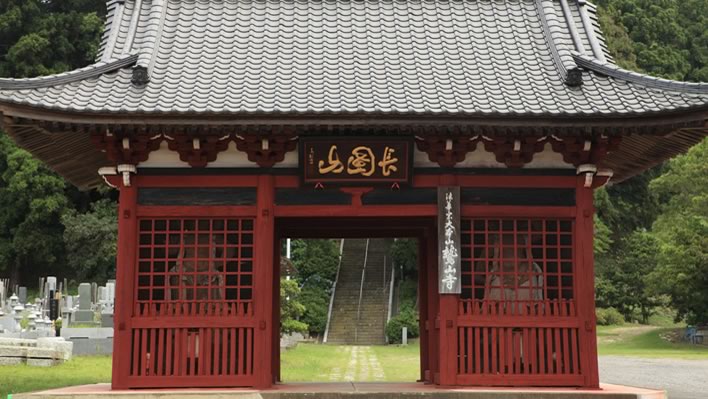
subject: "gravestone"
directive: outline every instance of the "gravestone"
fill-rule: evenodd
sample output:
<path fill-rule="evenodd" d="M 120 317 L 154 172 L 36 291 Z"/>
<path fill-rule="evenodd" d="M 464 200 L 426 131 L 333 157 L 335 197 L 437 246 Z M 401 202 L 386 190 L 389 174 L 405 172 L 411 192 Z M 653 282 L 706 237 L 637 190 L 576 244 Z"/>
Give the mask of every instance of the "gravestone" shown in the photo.
<path fill-rule="evenodd" d="M 115 280 L 108 280 L 106 287 L 108 292 L 107 295 L 107 299 L 110 303 L 114 303 L 115 297 Z"/>
<path fill-rule="evenodd" d="M 5 284 L 3 280 L 0 280 L 0 315 L 2 315 L 4 311 L 5 305 Z"/>
<path fill-rule="evenodd" d="M 27 304 L 27 287 L 23 286 L 20 286 L 18 292 L 18 299 L 21 304 Z"/>
<path fill-rule="evenodd" d="M 57 278 L 53 276 L 48 276 L 46 279 L 47 293 L 52 292 L 56 292 L 57 284 Z"/>
<path fill-rule="evenodd" d="M 74 322 L 79 322 L 90 323 L 94 321 L 94 313 L 91 306 L 91 284 L 87 283 L 83 283 L 79 285 L 79 308 L 74 314 Z"/>

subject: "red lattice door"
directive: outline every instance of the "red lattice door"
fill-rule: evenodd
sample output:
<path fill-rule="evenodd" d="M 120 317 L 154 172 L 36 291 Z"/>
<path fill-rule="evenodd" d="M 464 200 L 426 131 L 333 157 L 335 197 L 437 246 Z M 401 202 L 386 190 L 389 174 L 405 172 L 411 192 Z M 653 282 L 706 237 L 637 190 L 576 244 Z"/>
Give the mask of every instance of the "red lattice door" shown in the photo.
<path fill-rule="evenodd" d="M 137 269 L 135 274 L 134 301 L 130 323 L 131 330 L 129 382 L 131 387 L 188 386 L 252 386 L 254 382 L 254 332 L 256 325 L 254 315 L 254 218 L 145 218 L 138 221 Z"/>
<path fill-rule="evenodd" d="M 576 304 L 574 245 L 574 219 L 506 219 L 468 218 L 462 220 L 462 293 L 458 308 L 457 331 L 457 378 L 460 385 L 556 385 L 579 386 L 583 384 L 580 356 L 579 328 L 580 324 Z"/>

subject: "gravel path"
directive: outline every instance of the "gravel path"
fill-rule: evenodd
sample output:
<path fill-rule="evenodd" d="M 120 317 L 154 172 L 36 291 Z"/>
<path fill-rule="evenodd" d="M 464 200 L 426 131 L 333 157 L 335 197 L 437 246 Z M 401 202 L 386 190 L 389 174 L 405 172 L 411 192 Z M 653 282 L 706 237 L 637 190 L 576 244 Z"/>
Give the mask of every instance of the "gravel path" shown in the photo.
<path fill-rule="evenodd" d="M 600 380 L 605 383 L 610 383 L 649 388 L 663 389 L 667 391 L 669 399 L 708 399 L 708 360 L 653 359 L 618 356 L 601 356 L 599 360 Z"/>

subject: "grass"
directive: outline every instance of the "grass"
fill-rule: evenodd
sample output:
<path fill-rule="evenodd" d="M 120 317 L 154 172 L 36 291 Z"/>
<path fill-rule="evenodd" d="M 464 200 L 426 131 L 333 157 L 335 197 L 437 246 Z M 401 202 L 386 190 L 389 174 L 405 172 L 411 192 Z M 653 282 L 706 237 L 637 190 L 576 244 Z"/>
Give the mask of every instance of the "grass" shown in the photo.
<path fill-rule="evenodd" d="M 75 357 L 71 360 L 61 365 L 47 368 L 41 367 L 31 367 L 26 365 L 10 366 L 0 366 L 0 398 L 5 399 L 8 394 L 43 390 L 48 389 L 76 385 L 110 382 L 111 378 L 111 356 L 85 356 L 83 357 Z"/>
<path fill-rule="evenodd" d="M 343 346 L 308 344 L 299 344 L 296 348 L 289 350 L 281 356 L 281 375 L 283 382 L 315 382 L 348 381 L 344 375 L 351 358 L 350 353 Z M 419 347 L 417 342 L 412 342 L 407 346 L 375 346 L 371 348 L 384 372 L 384 382 L 413 382 L 420 378 L 419 359 Z M 333 381 L 332 376 L 334 370 L 338 378 Z M 356 370 L 360 370 L 363 365 L 357 365 Z M 374 381 L 373 374 L 370 374 L 370 381 Z"/>
<path fill-rule="evenodd" d="M 308 344 L 303 343 L 281 355 L 281 377 L 283 381 L 290 382 L 328 381 L 331 370 L 337 367 L 346 367 L 349 361 L 349 355 L 341 346 Z"/>
<path fill-rule="evenodd" d="M 385 374 L 385 380 L 388 382 L 414 382 L 420 378 L 420 349 L 417 341 L 411 341 L 408 346 L 374 346 L 373 350 L 382 366 Z"/>
<path fill-rule="evenodd" d="M 598 326 L 598 350 L 600 355 L 612 355 L 657 358 L 700 359 L 708 359 L 708 347 L 688 344 L 671 342 L 663 337 L 675 334 L 681 334 L 682 329 L 651 326 L 639 326 L 629 325 L 627 326 Z"/>

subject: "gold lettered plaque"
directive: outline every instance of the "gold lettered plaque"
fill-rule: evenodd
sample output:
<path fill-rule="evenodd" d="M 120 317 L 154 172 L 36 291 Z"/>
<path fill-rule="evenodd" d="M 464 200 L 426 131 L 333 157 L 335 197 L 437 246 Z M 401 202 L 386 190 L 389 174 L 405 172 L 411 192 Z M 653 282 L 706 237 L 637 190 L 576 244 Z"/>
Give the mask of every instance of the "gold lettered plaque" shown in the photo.
<path fill-rule="evenodd" d="M 352 137 L 350 138 L 300 138 L 300 164 L 302 168 L 302 179 L 304 184 L 391 184 L 396 183 L 404 185 L 411 182 L 413 140 L 397 139 L 362 138 Z"/>

